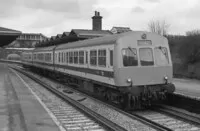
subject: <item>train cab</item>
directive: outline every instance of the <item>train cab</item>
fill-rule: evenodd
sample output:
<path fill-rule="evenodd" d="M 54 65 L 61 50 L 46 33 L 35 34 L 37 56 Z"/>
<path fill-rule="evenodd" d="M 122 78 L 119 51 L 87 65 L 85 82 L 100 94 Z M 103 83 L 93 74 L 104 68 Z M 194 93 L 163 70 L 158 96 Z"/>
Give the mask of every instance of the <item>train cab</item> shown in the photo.
<path fill-rule="evenodd" d="M 166 90 L 169 92 L 174 92 L 175 88 L 172 83 L 173 71 L 171 57 L 167 39 L 164 37 L 154 33 L 143 32 L 141 31 L 139 32 L 134 32 L 128 33 L 122 37 L 117 40 L 117 44 L 115 45 L 114 60 L 115 80 L 115 84 L 121 87 L 125 87 L 129 86 L 133 89 L 132 94 L 140 95 L 140 92 L 144 92 L 144 87 L 148 87 L 155 91 Z M 170 86 L 165 87 L 169 84 Z"/>

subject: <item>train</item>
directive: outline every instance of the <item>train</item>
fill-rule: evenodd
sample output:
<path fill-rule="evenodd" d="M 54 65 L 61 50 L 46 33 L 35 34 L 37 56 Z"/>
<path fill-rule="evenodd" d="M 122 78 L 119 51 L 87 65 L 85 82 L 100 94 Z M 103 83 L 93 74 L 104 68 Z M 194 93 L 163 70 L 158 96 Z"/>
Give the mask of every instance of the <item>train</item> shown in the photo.
<path fill-rule="evenodd" d="M 143 31 L 132 31 L 119 34 L 115 34 L 107 36 L 71 42 L 45 47 L 36 48 L 31 51 L 24 51 L 22 54 L 22 63 L 24 67 L 34 69 L 34 71 L 44 72 L 46 74 L 59 76 L 67 82 L 67 83 L 76 85 L 83 90 L 93 94 L 93 95 L 102 97 L 106 100 L 122 105 L 124 108 L 133 109 L 138 108 L 144 105 L 150 105 L 154 102 L 166 99 L 166 93 L 172 93 L 175 91 L 175 87 L 172 82 L 173 76 L 173 70 L 171 56 L 168 41 L 165 37 L 154 33 Z"/>

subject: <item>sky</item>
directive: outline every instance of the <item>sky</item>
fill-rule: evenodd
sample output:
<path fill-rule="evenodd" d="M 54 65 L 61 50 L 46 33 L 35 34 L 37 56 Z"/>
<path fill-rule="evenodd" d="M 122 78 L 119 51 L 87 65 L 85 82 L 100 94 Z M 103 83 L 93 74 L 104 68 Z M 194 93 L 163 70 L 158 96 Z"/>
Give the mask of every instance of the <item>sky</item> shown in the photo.
<path fill-rule="evenodd" d="M 65 31 L 71 31 L 71 29 L 92 29 L 92 22 L 91 18 L 94 14 L 94 10 L 99 11 L 101 16 L 103 16 L 102 23 L 102 28 L 105 30 L 110 30 L 114 26 L 129 27 L 133 30 L 148 30 L 148 23 L 153 20 L 154 21 L 164 21 L 169 25 L 168 33 L 176 35 L 184 35 L 186 31 L 194 30 L 195 29 L 200 29 L 200 0 L 0 0 L 0 26 L 2 27 L 9 28 L 21 31 L 24 33 L 41 33 L 48 37 L 58 35 L 56 34 L 61 34 Z"/>

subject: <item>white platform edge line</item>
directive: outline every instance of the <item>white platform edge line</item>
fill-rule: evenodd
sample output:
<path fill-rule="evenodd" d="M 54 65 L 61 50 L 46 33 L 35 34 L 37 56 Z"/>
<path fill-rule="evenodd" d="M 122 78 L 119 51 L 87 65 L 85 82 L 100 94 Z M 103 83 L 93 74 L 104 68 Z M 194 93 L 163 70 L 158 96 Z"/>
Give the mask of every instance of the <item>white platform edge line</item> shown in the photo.
<path fill-rule="evenodd" d="M 20 77 L 16 72 L 17 71 L 15 71 L 12 69 L 11 69 L 20 79 L 27 88 L 28 86 L 28 88 L 31 92 L 33 94 L 43 107 L 48 113 L 57 126 L 59 127 L 60 131 L 66 131 L 64 127 L 62 125 L 54 115 L 46 106 L 41 100 L 33 91 L 30 87 L 23 79 L 23 78 Z"/>

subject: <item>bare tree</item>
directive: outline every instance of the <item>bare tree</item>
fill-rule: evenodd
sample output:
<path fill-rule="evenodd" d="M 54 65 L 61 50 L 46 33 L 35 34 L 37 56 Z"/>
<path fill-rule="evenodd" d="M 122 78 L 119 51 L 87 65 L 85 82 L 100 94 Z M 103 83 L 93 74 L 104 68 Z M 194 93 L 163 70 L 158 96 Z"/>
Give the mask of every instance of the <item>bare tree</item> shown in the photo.
<path fill-rule="evenodd" d="M 197 29 L 189 31 L 186 32 L 186 36 L 200 36 L 200 29 Z"/>
<path fill-rule="evenodd" d="M 148 27 L 149 31 L 152 32 L 159 33 L 157 34 L 163 35 L 167 35 L 168 30 L 170 26 L 171 25 L 167 24 L 165 20 L 160 21 L 158 20 L 151 20 L 150 22 L 149 20 Z"/>

